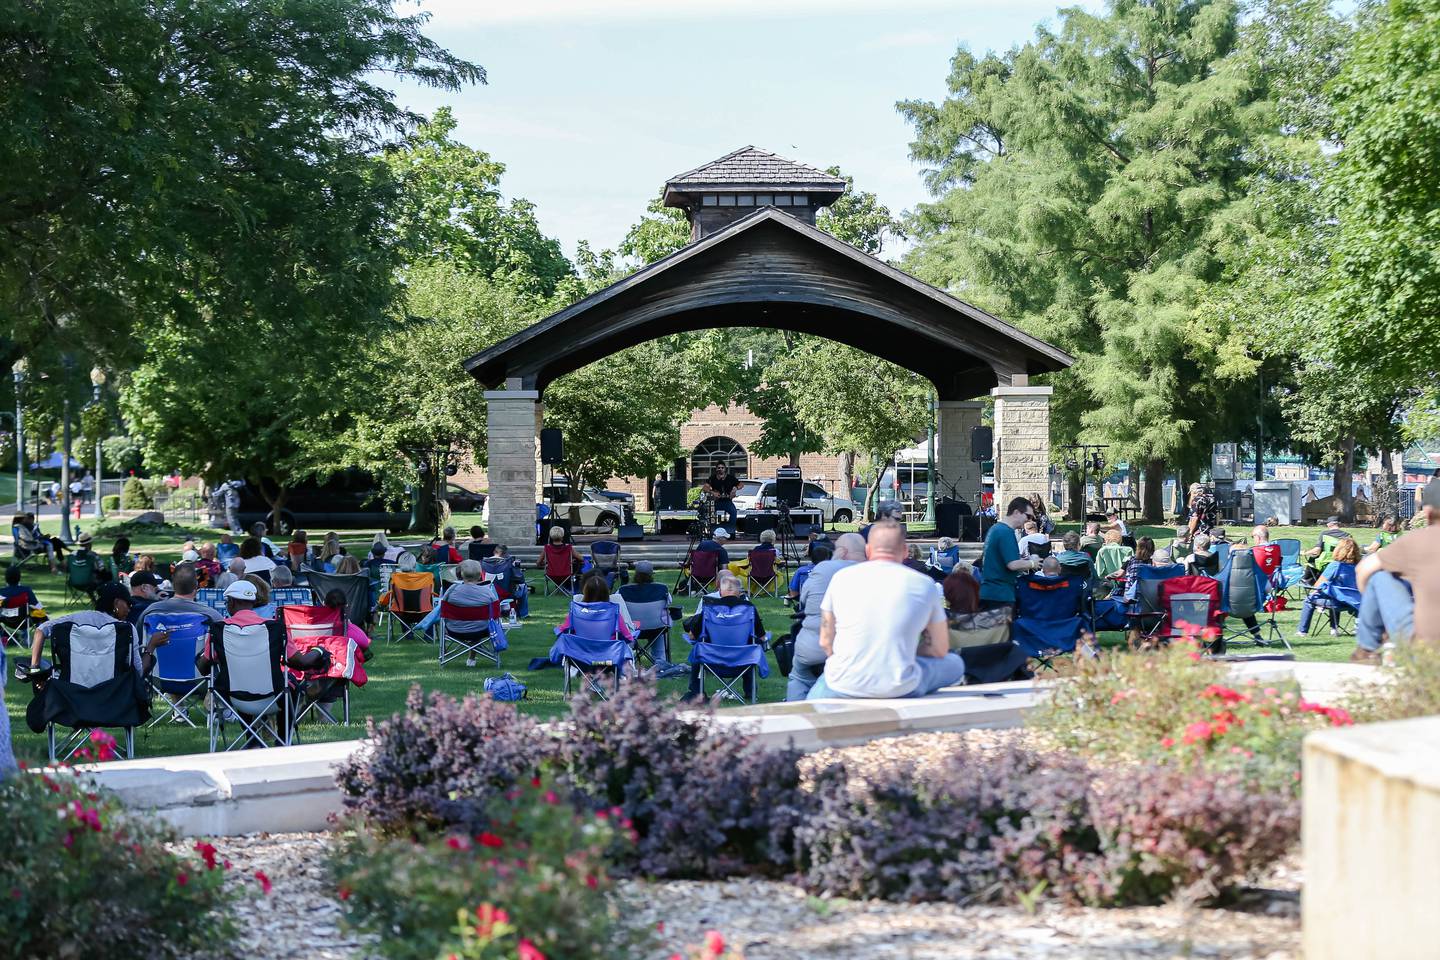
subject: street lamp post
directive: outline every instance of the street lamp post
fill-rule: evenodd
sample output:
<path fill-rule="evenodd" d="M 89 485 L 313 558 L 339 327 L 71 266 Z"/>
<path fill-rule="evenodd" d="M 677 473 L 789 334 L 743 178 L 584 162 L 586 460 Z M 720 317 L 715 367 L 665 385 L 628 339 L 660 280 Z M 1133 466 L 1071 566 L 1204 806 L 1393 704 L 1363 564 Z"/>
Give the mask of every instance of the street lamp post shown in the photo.
<path fill-rule="evenodd" d="M 927 470 L 928 474 L 926 507 L 924 517 L 924 523 L 933 526 L 936 521 L 935 498 L 936 478 L 935 474 L 936 464 L 936 417 L 938 410 L 936 399 L 938 395 L 932 392 L 930 400 L 930 411 L 927 442 Z"/>
<path fill-rule="evenodd" d="M 59 538 L 66 544 L 74 541 L 70 520 L 72 497 L 70 489 L 71 471 L 70 465 L 73 447 L 69 390 L 71 385 L 71 375 L 74 365 L 74 360 L 68 353 L 61 357 L 64 376 L 61 386 L 62 392 L 62 448 L 60 506 L 61 510 Z"/>
<path fill-rule="evenodd" d="M 24 513 L 24 470 L 25 452 L 23 428 L 22 392 L 26 369 L 26 362 L 23 358 L 13 364 L 12 371 L 15 393 L 16 492 L 18 513 Z"/>
<path fill-rule="evenodd" d="M 97 433 L 95 445 L 95 468 L 93 518 L 98 521 L 103 518 L 102 502 L 103 484 L 102 437 L 103 431 L 97 428 Z M 107 379 L 104 371 L 97 366 L 90 371 L 90 378 L 93 389 L 93 396 L 92 403 L 98 406 L 101 402 L 101 393 Z"/>

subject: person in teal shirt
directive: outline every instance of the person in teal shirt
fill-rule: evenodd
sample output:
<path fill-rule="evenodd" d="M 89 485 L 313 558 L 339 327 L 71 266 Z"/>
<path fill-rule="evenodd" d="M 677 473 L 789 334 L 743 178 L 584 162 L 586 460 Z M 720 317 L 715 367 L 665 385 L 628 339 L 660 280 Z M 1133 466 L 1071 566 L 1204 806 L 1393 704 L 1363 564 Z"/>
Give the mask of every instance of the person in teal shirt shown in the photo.
<path fill-rule="evenodd" d="M 1015 531 L 1022 529 L 1026 521 L 1034 519 L 1033 508 L 1026 497 L 1015 497 L 1008 503 L 1003 521 L 995 524 L 987 533 L 982 558 L 982 573 L 979 594 L 981 610 L 1015 605 L 1017 601 L 1016 586 L 1019 573 L 1034 569 L 1034 558 L 1021 557 Z"/>

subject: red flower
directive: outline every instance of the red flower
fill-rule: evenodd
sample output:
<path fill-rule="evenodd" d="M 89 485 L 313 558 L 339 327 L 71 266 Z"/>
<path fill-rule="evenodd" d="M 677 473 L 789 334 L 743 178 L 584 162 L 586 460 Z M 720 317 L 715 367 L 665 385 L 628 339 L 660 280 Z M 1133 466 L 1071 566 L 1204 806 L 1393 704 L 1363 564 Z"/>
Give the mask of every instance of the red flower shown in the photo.
<path fill-rule="evenodd" d="M 189 875 L 184 872 L 179 872 L 176 878 L 178 885 L 182 887 L 188 885 Z"/>
<path fill-rule="evenodd" d="M 338 888 L 337 893 L 338 898 L 342 901 L 348 901 L 353 891 L 347 886 L 342 885 Z"/>
<path fill-rule="evenodd" d="M 1165 737 L 1160 741 L 1161 747 L 1168 749 L 1174 746 L 1175 740 L 1170 737 Z"/>
<path fill-rule="evenodd" d="M 592 874 L 588 874 L 585 878 L 586 885 L 591 889 L 598 889 L 598 879 Z"/>
<path fill-rule="evenodd" d="M 527 938 L 521 938 L 517 947 L 517 954 L 518 960 L 547 960 L 546 955 L 535 946 L 534 943 Z"/>
<path fill-rule="evenodd" d="M 270 879 L 263 870 L 256 870 L 253 875 L 260 885 L 264 895 L 270 895 L 272 888 L 272 883 Z"/>
<path fill-rule="evenodd" d="M 536 776 L 531 779 L 530 783 L 533 788 L 538 788 L 541 786 L 542 782 L 540 777 Z"/>
<path fill-rule="evenodd" d="M 559 803 L 559 798 L 555 791 L 549 789 L 545 794 L 543 798 L 546 803 L 551 805 L 555 805 Z"/>
<path fill-rule="evenodd" d="M 722 955 L 725 949 L 725 941 L 723 935 L 716 931 L 712 930 L 705 933 L 704 946 L 712 957 L 718 957 Z"/>
<path fill-rule="evenodd" d="M 463 836 L 451 836 L 447 838 L 447 845 L 454 850 L 466 850 L 470 848 L 470 843 L 469 839 Z"/>
<path fill-rule="evenodd" d="M 1214 732 L 1210 723 L 1203 721 L 1198 721 L 1187 726 L 1183 735 L 1183 742 L 1188 745 L 1209 739 Z"/>
<path fill-rule="evenodd" d="M 214 870 L 217 866 L 217 848 L 213 845 L 203 841 L 199 841 L 193 847 L 202 857 L 208 870 Z"/>
<path fill-rule="evenodd" d="M 478 835 L 476 839 L 478 843 L 485 847 L 494 848 L 500 848 L 505 845 L 505 841 L 496 834 L 486 831 Z"/>

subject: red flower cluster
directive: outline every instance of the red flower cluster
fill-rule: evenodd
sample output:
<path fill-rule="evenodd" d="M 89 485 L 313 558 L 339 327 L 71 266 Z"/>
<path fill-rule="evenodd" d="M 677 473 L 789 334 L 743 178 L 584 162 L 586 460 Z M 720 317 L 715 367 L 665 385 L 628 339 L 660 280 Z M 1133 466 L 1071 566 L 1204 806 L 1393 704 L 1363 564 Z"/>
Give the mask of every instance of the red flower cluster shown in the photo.
<path fill-rule="evenodd" d="M 547 960 L 546 955 L 531 941 L 527 938 L 521 938 L 518 944 L 517 951 L 517 956 L 518 960 Z"/>
<path fill-rule="evenodd" d="M 483 939 L 491 936 L 497 924 L 508 924 L 510 918 L 507 912 L 503 909 L 486 902 L 475 909 L 477 921 L 476 931 Z"/>
<path fill-rule="evenodd" d="M 1301 699 L 1298 703 L 1299 710 L 1325 716 L 1332 726 L 1340 726 L 1353 725 L 1353 720 L 1349 713 L 1342 708 L 1329 707 Z"/>
<path fill-rule="evenodd" d="M 194 846 L 194 850 L 200 854 L 206 866 L 207 870 L 213 870 L 217 869 L 217 848 L 212 844 L 202 841 L 198 841 Z"/>
<path fill-rule="evenodd" d="M 273 886 L 270 879 L 263 870 L 257 870 L 253 875 L 255 880 L 260 884 L 263 895 L 270 895 Z"/>

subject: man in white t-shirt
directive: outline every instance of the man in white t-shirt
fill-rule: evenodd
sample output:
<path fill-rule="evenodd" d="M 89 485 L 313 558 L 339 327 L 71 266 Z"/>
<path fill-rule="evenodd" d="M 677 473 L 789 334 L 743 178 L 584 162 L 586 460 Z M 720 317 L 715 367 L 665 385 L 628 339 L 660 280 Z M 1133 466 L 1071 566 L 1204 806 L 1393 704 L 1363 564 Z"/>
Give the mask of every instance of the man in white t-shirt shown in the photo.
<path fill-rule="evenodd" d="M 835 572 L 821 602 L 820 645 L 826 655 L 824 672 L 806 698 L 900 698 L 925 696 L 941 688 L 962 682 L 965 667 L 959 655 L 949 651 L 949 634 L 943 599 L 932 579 L 903 565 L 907 555 L 904 531 L 890 521 L 872 527 L 865 551 L 869 560 Z"/>

